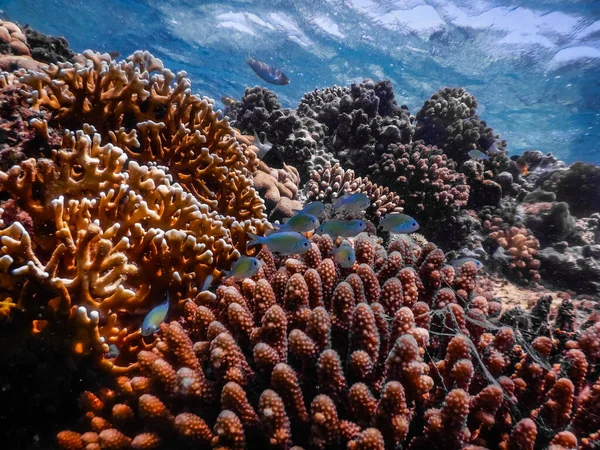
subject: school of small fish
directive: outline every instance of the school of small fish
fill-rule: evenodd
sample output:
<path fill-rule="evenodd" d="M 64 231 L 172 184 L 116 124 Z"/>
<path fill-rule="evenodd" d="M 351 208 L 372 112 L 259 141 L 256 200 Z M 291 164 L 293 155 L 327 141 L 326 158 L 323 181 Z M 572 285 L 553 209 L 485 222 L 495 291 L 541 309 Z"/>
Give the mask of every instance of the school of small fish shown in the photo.
<path fill-rule="evenodd" d="M 263 245 L 276 255 L 283 256 L 306 253 L 311 247 L 311 241 L 303 234 L 313 232 L 319 235 L 328 235 L 333 239 L 343 238 L 342 242 L 329 254 L 334 262 L 342 268 L 350 268 L 356 264 L 356 255 L 353 245 L 346 239 L 355 237 L 367 228 L 367 222 L 359 218 L 347 220 L 332 218 L 321 221 L 326 215 L 327 207 L 322 201 L 312 201 L 299 210 L 294 210 L 294 215 L 281 224 L 275 224 L 275 230 L 262 237 L 248 232 L 249 239 L 248 247 Z M 379 228 L 386 232 L 398 235 L 397 239 L 404 240 L 411 248 L 417 245 L 409 235 L 419 229 L 419 223 L 411 216 L 401 213 L 390 213 L 379 219 Z M 261 270 L 262 262 L 258 258 L 242 255 L 235 261 L 230 270 L 222 270 L 223 279 L 231 278 L 239 282 L 254 276 Z M 372 203 L 364 193 L 345 194 L 332 204 L 333 214 L 341 211 L 356 213 L 364 212 Z M 141 334 L 146 337 L 154 334 L 166 319 L 169 309 L 169 297 L 167 293 L 166 299 L 150 311 L 144 319 L 141 328 Z M 473 262 L 479 271 L 484 264 L 472 257 L 462 257 L 450 262 L 457 269 L 467 262 Z M 263 143 L 255 135 L 255 143 L 259 149 L 259 158 L 269 152 L 271 144 L 267 141 Z M 209 290 L 213 280 L 213 276 L 208 274 L 200 291 Z M 506 259 L 505 255 L 498 250 L 493 255 L 493 259 Z"/>

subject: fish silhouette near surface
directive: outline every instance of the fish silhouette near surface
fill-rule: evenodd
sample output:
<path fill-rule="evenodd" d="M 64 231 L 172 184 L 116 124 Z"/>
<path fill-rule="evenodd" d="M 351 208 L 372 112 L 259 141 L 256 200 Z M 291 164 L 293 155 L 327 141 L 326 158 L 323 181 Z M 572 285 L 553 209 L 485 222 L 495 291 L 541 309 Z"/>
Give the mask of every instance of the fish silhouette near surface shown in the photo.
<path fill-rule="evenodd" d="M 248 55 L 246 62 L 259 77 L 265 81 L 271 84 L 280 85 L 286 85 L 290 83 L 290 81 L 287 77 L 282 71 L 271 66 L 261 61 L 257 60 Z"/>
<path fill-rule="evenodd" d="M 167 295 L 165 301 L 153 308 L 146 316 L 143 321 L 141 328 L 141 334 L 144 336 L 148 336 L 154 334 L 158 330 L 160 326 L 165 320 L 167 316 L 169 308 L 169 302 L 170 298 L 168 294 Z"/>

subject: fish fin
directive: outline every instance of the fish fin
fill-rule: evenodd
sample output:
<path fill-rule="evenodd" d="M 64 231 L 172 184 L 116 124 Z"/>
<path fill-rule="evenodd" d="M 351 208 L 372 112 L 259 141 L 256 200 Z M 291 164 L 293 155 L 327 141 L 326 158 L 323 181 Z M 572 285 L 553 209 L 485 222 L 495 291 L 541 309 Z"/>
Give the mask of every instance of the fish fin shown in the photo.
<path fill-rule="evenodd" d="M 261 244 L 261 238 L 253 233 L 247 232 L 247 234 L 250 238 L 251 239 L 247 244 L 247 246 L 252 246 Z"/>
<path fill-rule="evenodd" d="M 291 219 L 289 218 L 284 218 L 283 220 L 282 218 L 282 223 L 285 224 Z"/>
<path fill-rule="evenodd" d="M 273 145 L 270 141 L 269 142 L 267 138 L 265 135 L 265 139 L 263 144 L 264 144 L 270 147 L 271 149 Z"/>
<path fill-rule="evenodd" d="M 224 276 L 223 279 L 226 279 L 230 277 L 231 276 L 231 272 L 233 271 L 230 270 L 221 270 L 221 272 L 222 272 Z"/>
<path fill-rule="evenodd" d="M 261 143 L 260 138 L 258 136 L 256 131 L 255 130 L 253 134 L 254 138 L 254 145 L 259 144 Z"/>

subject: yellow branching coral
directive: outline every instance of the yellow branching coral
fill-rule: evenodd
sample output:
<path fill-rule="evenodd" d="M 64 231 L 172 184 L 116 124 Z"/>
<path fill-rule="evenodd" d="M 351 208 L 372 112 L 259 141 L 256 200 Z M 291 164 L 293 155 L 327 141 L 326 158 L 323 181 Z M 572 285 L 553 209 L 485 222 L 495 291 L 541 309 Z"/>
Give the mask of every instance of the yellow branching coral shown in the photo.
<path fill-rule="evenodd" d="M 164 68 L 162 62 L 147 52 L 138 51 L 124 61 L 115 62 L 107 55 L 86 51 L 79 57 L 80 63 L 52 65 L 45 67 L 42 72 L 31 71 L 20 80 L 33 89 L 22 91 L 33 109 L 45 108 L 53 112 L 53 117 L 49 122 L 79 130 L 85 122 L 95 127 L 103 138 L 102 143 L 110 142 L 123 149 L 129 159 L 143 163 L 152 162 L 166 166 L 176 182 L 202 202 L 221 215 L 225 226 L 231 227 L 234 244 L 240 251 L 245 249 L 245 231 L 264 231 L 268 226 L 264 220 L 264 203 L 254 189 L 248 159 L 227 120 L 221 118 L 213 111 L 211 100 L 193 95 L 185 71 L 176 74 Z"/>
<path fill-rule="evenodd" d="M 71 314 L 91 330 L 90 346 L 98 344 L 98 312 L 108 321 L 116 321 L 112 314 L 125 310 L 131 312 L 148 309 L 169 291 L 175 299 L 195 298 L 206 277 L 219 268 L 228 267 L 237 255 L 232 243 L 231 234 L 218 213 L 176 184 L 164 170 L 156 165 L 142 166 L 128 159 L 124 151 L 111 144 L 101 145 L 100 134 L 89 136 L 82 131 L 75 133 L 65 133 L 60 150 L 55 151 L 51 159 L 29 159 L 5 173 L 0 171 L 0 191 L 11 194 L 18 206 L 30 215 L 36 229 L 31 236 L 18 221 L 0 231 L 0 286 L 12 295 L 18 294 L 20 308 L 32 311 L 39 307 L 39 296 L 30 295 L 29 281 L 51 293 L 52 309 L 67 311 L 72 308 L 87 308 L 94 313 L 88 317 L 85 309 Z M 99 349 L 106 343 L 121 343 L 129 333 L 113 326 L 105 326 Z"/>

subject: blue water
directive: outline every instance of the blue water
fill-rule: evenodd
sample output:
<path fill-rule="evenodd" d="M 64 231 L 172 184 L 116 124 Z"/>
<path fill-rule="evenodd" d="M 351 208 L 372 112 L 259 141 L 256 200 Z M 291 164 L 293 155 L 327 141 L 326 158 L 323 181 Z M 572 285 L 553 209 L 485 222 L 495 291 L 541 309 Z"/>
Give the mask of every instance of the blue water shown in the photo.
<path fill-rule="evenodd" d="M 511 154 L 533 149 L 551 152 L 566 161 L 600 162 L 600 1 L 588 0 L 561 2 L 557 0 L 520 1 L 414 0 L 259 0 L 255 1 L 151 0 L 0 0 L 0 7 L 9 19 L 32 26 L 45 33 L 65 36 L 74 50 L 119 51 L 124 57 L 137 49 L 148 49 L 173 70 L 186 70 L 197 93 L 218 99 L 225 95 L 239 99 L 245 86 L 263 83 L 244 62 L 249 53 L 284 70 L 292 81 L 287 87 L 269 86 L 279 95 L 284 106 L 294 107 L 304 92 L 335 84 L 344 85 L 367 78 L 392 80 L 400 104 L 406 104 L 415 113 L 429 96 L 443 86 L 463 86 L 475 95 L 480 103 L 479 113 L 508 143 Z"/>

